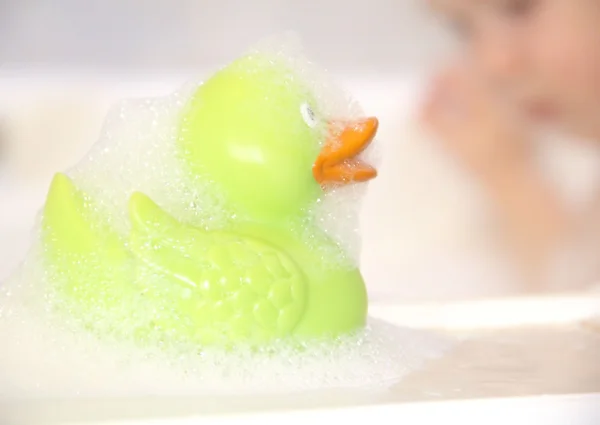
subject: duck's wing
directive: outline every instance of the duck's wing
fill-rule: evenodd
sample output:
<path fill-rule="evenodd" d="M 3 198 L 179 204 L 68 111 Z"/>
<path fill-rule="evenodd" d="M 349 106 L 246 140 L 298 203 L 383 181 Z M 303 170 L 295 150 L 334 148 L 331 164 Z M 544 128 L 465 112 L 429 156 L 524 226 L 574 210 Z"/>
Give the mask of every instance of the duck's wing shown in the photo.
<path fill-rule="evenodd" d="M 124 265 L 130 257 L 121 238 L 98 217 L 93 217 L 90 212 L 93 201 L 77 189 L 69 177 L 60 173 L 55 175 L 50 186 L 42 216 L 42 235 L 43 257 L 49 269 L 50 282 L 62 292 L 88 307 L 99 302 L 103 295 L 109 296 L 109 289 L 122 287 L 128 283 L 129 277 L 124 276 Z"/>
<path fill-rule="evenodd" d="M 186 225 L 177 221 L 146 196 L 137 192 L 130 199 L 130 213 L 132 224 L 130 247 L 137 257 L 154 276 L 154 282 L 148 290 L 148 297 L 159 302 L 161 311 L 175 313 L 163 315 L 160 325 L 172 329 L 177 328 L 185 337 L 207 343 L 230 342 L 258 342 L 289 335 L 294 329 L 305 311 L 307 284 L 304 275 L 298 266 L 285 252 L 267 242 L 235 233 L 206 231 Z"/>

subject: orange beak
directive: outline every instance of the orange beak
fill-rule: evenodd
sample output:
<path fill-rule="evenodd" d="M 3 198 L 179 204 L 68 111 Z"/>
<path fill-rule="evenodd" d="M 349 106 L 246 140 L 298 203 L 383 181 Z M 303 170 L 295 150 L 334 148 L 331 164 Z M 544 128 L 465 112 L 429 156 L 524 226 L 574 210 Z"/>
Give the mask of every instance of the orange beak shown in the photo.
<path fill-rule="evenodd" d="M 334 122 L 330 123 L 330 137 L 313 165 L 313 174 L 317 182 L 324 186 L 331 184 L 346 184 L 354 182 L 364 182 L 377 177 L 377 170 L 357 158 L 371 143 L 378 129 L 378 120 L 373 117 L 350 122 L 342 126 Z"/>

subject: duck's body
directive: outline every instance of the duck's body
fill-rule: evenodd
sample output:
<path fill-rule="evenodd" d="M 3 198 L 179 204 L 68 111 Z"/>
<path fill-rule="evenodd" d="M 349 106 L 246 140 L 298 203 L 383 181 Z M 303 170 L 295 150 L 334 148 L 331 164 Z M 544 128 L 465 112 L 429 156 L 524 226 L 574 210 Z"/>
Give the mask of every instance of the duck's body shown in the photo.
<path fill-rule="evenodd" d="M 136 332 L 152 334 L 155 327 L 167 329 L 178 339 L 186 339 L 206 344 L 213 343 L 264 341 L 293 335 L 302 338 L 333 336 L 364 326 L 367 304 L 365 286 L 359 270 L 346 264 L 324 264 L 322 255 L 287 223 L 239 223 L 227 231 L 208 231 L 183 224 L 171 217 L 141 192 L 133 194 L 129 205 L 133 228 L 128 239 L 122 239 L 107 226 L 94 227 L 86 210 L 85 198 L 66 175 L 58 174 L 52 183 L 44 214 L 47 250 L 55 255 L 52 260 L 60 293 L 88 311 L 97 311 L 98 307 L 118 312 L 124 304 L 162 311 L 177 306 L 179 314 L 148 315 L 146 325 L 138 321 Z M 329 244 L 335 249 L 335 242 L 315 229 L 318 245 Z M 97 284 L 86 289 L 81 285 L 89 279 Z M 94 323 L 85 323 L 93 329 Z"/>
<path fill-rule="evenodd" d="M 51 185 L 43 215 L 44 245 L 55 295 L 64 300 L 70 314 L 76 314 L 86 326 L 141 339 L 171 339 L 200 344 L 263 343 L 279 338 L 294 337 L 305 339 L 336 336 L 364 326 L 367 308 L 365 284 L 357 267 L 322 254 L 343 250 L 310 220 L 305 220 L 307 204 L 316 200 L 327 180 L 345 181 L 350 175 L 362 180 L 373 177 L 371 170 L 359 164 L 357 171 L 350 168 L 352 159 L 373 137 L 377 122 L 369 121 L 342 134 L 349 142 L 335 149 L 310 140 L 318 135 L 302 127 L 306 121 L 291 119 L 282 124 L 268 107 L 297 104 L 300 88 L 290 94 L 272 90 L 269 84 L 279 70 L 272 66 L 264 73 L 247 73 L 238 65 L 224 70 L 199 90 L 187 109 L 183 124 L 182 153 L 191 173 L 205 173 L 219 183 L 233 210 L 239 212 L 239 218 L 223 229 L 213 230 L 194 227 L 171 216 L 144 193 L 133 192 L 127 207 L 131 224 L 129 233 L 123 236 L 110 227 L 110 221 L 93 215 L 95 200 L 78 190 L 77 183 L 64 174 L 57 174 Z M 245 114 L 238 126 L 228 127 L 216 120 L 225 112 L 235 118 L 237 112 Z M 282 137 L 304 139 L 289 152 L 276 147 Z M 263 103 L 261 111 L 248 110 L 246 103 L 250 96 Z M 270 93 L 277 93 L 276 105 L 271 105 Z M 204 136 L 215 143 L 198 143 Z M 235 85 L 235 94 L 224 89 Z M 323 153 L 314 161 L 314 151 Z"/>

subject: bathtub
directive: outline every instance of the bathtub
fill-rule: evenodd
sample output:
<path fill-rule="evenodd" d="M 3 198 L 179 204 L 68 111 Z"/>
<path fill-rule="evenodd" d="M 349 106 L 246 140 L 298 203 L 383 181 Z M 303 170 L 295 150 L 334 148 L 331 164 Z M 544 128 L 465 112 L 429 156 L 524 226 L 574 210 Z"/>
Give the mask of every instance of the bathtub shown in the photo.
<path fill-rule="evenodd" d="M 438 330 L 468 339 L 458 349 L 407 378 L 393 390 L 380 394 L 338 392 L 293 396 L 220 399 L 183 399 L 44 400 L 0 401 L 0 422 L 8 424 L 55 425 L 119 425 L 215 423 L 296 423 L 357 420 L 384 423 L 438 423 L 449 420 L 465 424 L 600 424 L 600 330 L 587 322 L 600 312 L 600 298 L 590 293 L 567 292 L 551 296 L 523 297 L 513 283 L 511 271 L 491 260 L 482 198 L 475 196 L 468 180 L 417 134 L 409 124 L 415 97 L 422 88 L 419 77 L 409 76 L 391 79 L 341 76 L 342 83 L 360 100 L 368 114 L 378 116 L 382 124 L 379 138 L 387 152 L 383 161 L 380 178 L 373 184 L 365 201 L 361 219 L 364 252 L 361 261 L 371 297 L 370 314 L 401 326 Z M 0 75 L 0 114 L 9 146 L 0 179 L 0 280 L 5 278 L 27 252 L 29 231 L 43 200 L 51 173 L 72 165 L 94 140 L 108 106 L 121 97 L 166 95 L 189 77 L 185 75 L 100 75 L 94 76 L 44 72 L 29 74 L 5 72 Z M 43 141 L 54 140 L 52 147 Z"/>

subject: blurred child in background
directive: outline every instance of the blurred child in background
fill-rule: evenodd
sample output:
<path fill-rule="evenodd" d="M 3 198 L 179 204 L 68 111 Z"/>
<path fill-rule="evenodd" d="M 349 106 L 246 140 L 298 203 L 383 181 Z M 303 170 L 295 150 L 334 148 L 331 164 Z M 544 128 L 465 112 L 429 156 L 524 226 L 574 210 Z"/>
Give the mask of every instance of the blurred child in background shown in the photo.
<path fill-rule="evenodd" d="M 537 166 L 533 154 L 532 133 L 538 126 L 553 127 L 600 144 L 600 0 L 429 0 L 433 9 L 449 22 L 461 41 L 461 53 L 455 62 L 437 76 L 421 112 L 422 122 L 437 135 L 443 147 L 474 176 L 494 204 L 512 253 L 534 289 L 550 289 L 550 278 L 557 270 L 553 268 L 570 249 L 574 257 L 585 255 L 573 248 L 586 239 L 596 241 L 590 251 L 593 258 L 585 265 L 573 261 L 568 267 L 581 269 L 567 271 L 570 287 L 588 284 L 600 276 L 600 239 L 600 209 L 600 192 L 596 208 L 583 212 L 576 212 L 569 209 L 556 189 L 546 181 Z"/>

